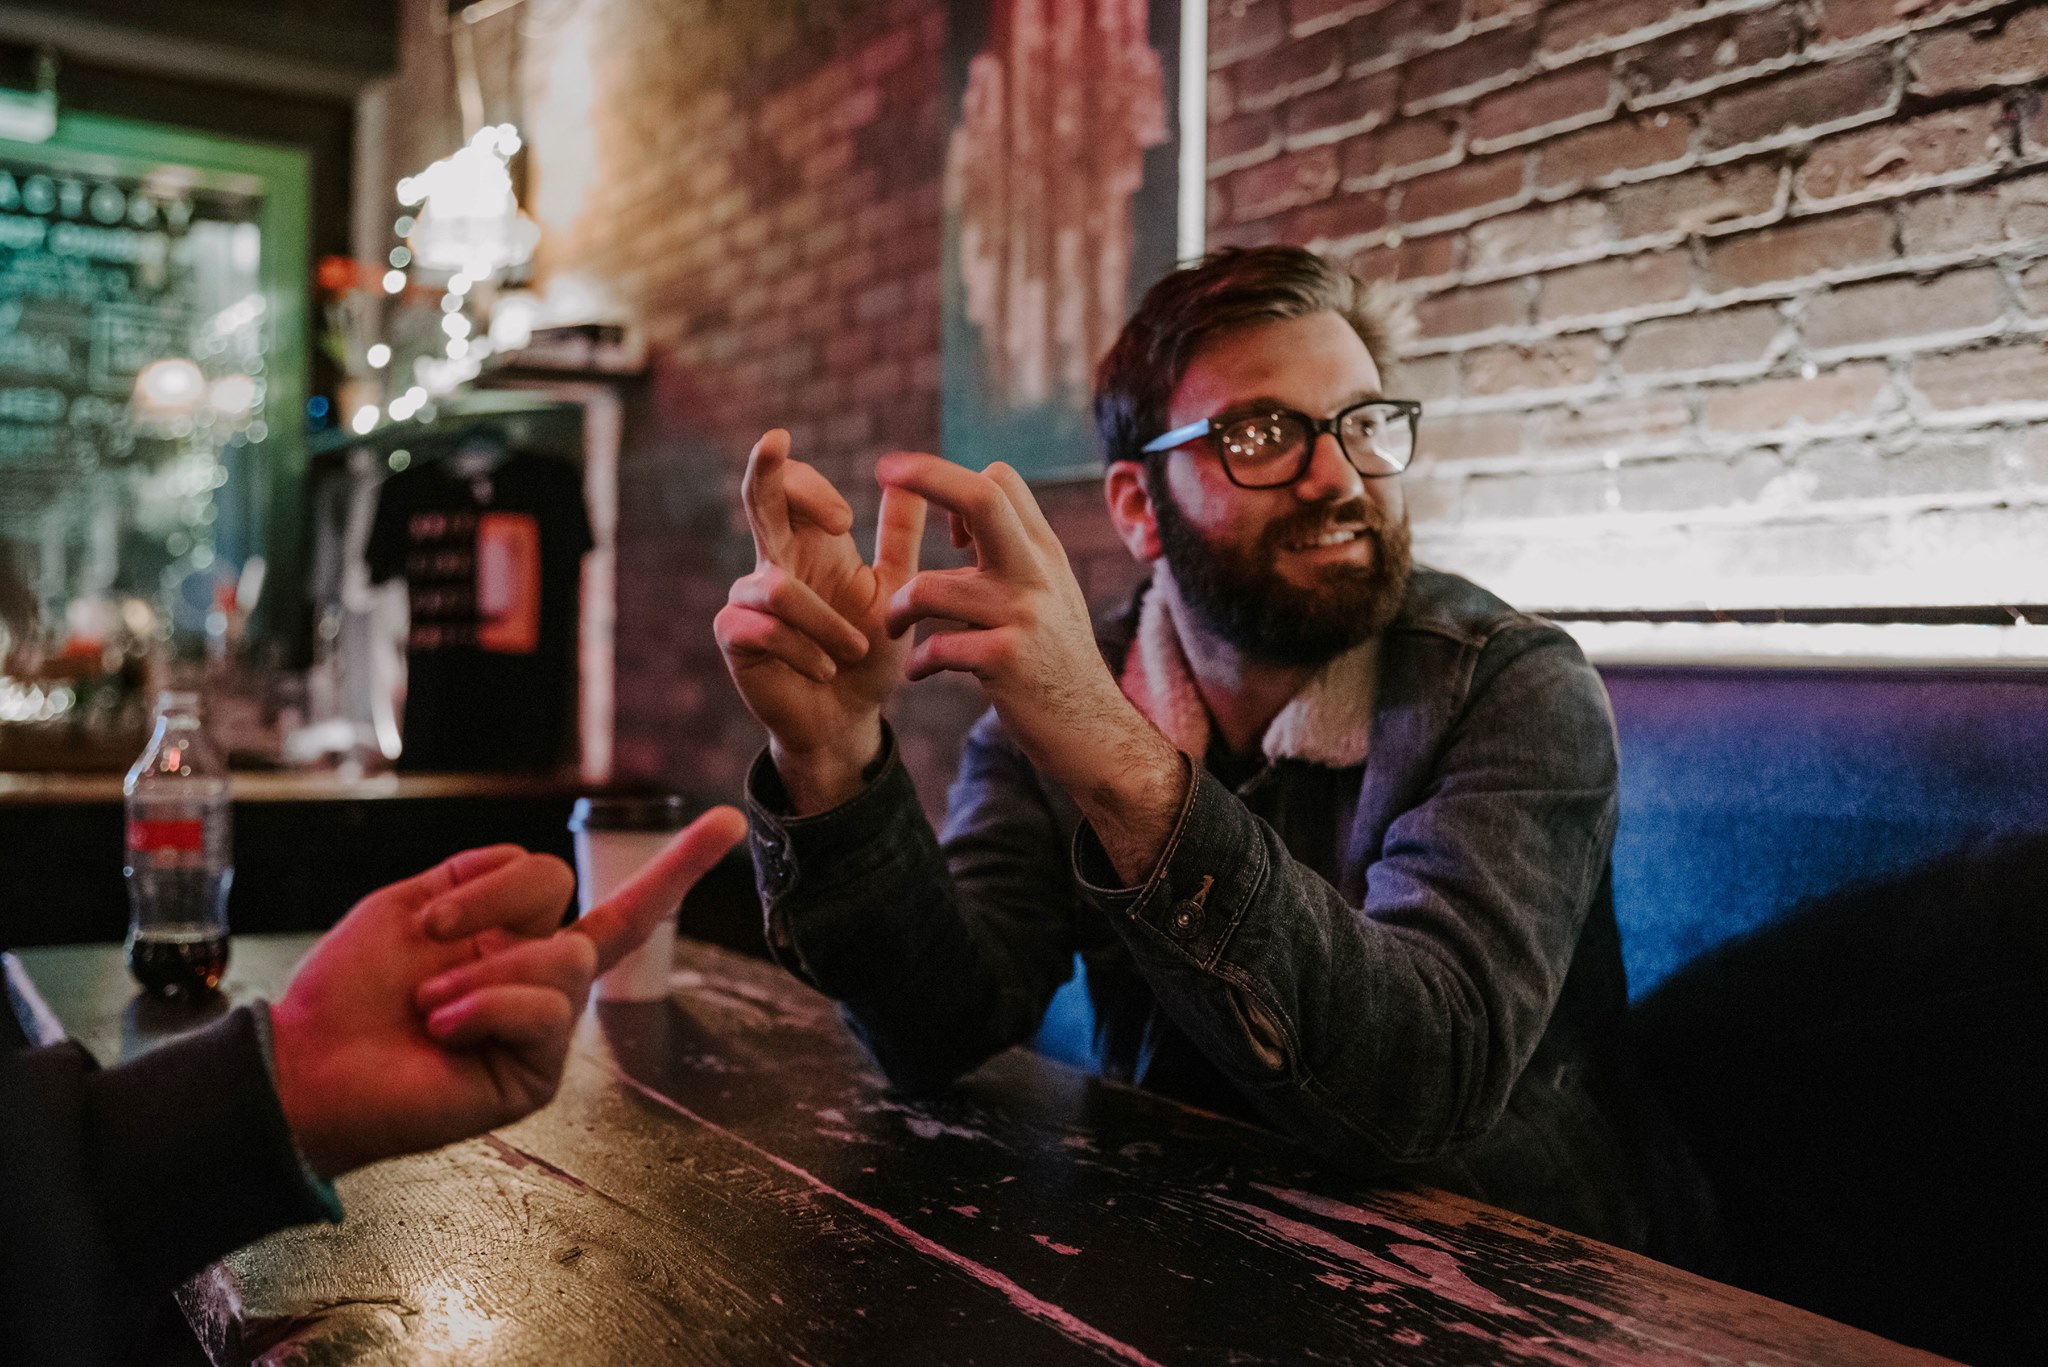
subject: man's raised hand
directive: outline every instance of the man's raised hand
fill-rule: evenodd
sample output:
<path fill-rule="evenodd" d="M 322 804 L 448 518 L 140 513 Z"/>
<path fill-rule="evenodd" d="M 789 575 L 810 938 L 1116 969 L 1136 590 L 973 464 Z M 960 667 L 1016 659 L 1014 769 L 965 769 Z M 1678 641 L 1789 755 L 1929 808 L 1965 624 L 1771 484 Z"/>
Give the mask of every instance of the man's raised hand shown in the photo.
<path fill-rule="evenodd" d="M 852 535 L 852 510 L 827 479 L 812 467 L 790 458 L 788 433 L 776 428 L 763 436 L 749 456 L 742 494 L 757 554 L 754 570 L 735 583 L 713 626 L 724 659 L 745 703 L 770 734 L 772 758 L 799 812 L 823 811 L 859 791 L 862 771 L 881 750 L 881 709 L 901 683 L 909 642 L 889 637 L 884 624 L 885 605 L 896 589 L 916 572 L 925 514 L 924 499 L 905 489 L 884 489 L 873 564 L 864 561 Z"/>
<path fill-rule="evenodd" d="M 1057 537 L 1021 476 L 1000 461 L 979 474 L 932 455 L 899 453 L 883 457 L 876 470 L 886 494 L 907 491 L 947 511 L 956 543 L 974 549 L 975 565 L 912 574 L 891 597 L 885 618 L 888 630 L 908 640 L 917 624 L 929 620 L 957 624 L 959 629 L 932 633 L 915 646 L 907 668 L 912 679 L 951 669 L 974 674 L 1024 755 L 1067 790 L 1090 820 L 1114 863 L 1129 876 L 1147 869 L 1163 845 L 1185 790 L 1185 765 L 1171 745 L 1123 695 L 1095 644 L 1088 606 Z"/>

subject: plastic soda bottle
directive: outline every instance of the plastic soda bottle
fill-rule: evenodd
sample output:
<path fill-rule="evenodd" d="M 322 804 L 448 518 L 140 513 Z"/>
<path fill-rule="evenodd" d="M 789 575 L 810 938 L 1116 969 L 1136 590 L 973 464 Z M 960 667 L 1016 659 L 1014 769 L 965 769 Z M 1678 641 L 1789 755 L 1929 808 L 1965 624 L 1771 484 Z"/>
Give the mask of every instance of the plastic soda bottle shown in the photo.
<path fill-rule="evenodd" d="M 160 996 L 195 996 L 216 989 L 224 974 L 228 956 L 227 900 L 232 877 L 230 789 L 227 766 L 202 732 L 199 694 L 166 690 L 159 695 L 152 738 L 124 781 L 127 856 L 124 871 L 132 907 L 126 950 L 130 972 L 145 989 Z"/>

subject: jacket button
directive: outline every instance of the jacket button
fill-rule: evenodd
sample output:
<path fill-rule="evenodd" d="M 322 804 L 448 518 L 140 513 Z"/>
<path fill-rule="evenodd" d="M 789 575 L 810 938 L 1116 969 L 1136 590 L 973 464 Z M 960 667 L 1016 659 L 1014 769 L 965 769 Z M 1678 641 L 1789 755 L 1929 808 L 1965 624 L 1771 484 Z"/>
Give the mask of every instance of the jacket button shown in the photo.
<path fill-rule="evenodd" d="M 1168 927 L 1177 938 L 1190 939 L 1199 934 L 1204 918 L 1204 910 L 1200 904 L 1192 900 L 1183 900 L 1173 907 Z"/>

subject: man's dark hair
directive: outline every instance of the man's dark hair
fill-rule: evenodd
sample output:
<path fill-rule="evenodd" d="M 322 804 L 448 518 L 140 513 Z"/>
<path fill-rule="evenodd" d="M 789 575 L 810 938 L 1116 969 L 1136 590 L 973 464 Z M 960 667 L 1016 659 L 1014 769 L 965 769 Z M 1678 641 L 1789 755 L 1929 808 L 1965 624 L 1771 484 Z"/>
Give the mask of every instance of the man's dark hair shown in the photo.
<path fill-rule="evenodd" d="M 1093 408 L 1106 462 L 1142 460 L 1141 446 L 1165 430 L 1169 401 L 1197 351 L 1214 337 L 1244 328 L 1335 311 L 1353 327 L 1385 378 L 1395 362 L 1401 315 L 1385 292 L 1361 285 L 1349 273 L 1308 250 L 1290 245 L 1220 250 L 1170 272 L 1150 289 L 1097 368 Z"/>

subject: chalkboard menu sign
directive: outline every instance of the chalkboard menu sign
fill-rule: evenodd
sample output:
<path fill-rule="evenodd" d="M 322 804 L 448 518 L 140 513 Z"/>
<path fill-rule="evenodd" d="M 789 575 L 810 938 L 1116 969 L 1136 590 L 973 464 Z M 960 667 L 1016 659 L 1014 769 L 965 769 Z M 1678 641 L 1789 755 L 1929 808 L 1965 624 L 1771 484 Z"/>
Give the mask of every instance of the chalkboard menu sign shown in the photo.
<path fill-rule="evenodd" d="M 35 492 L 59 490 L 100 467 L 133 457 L 137 438 L 130 414 L 137 376 L 153 361 L 190 357 L 215 345 L 200 315 L 228 292 L 256 293 L 256 253 L 246 250 L 238 263 L 231 244 L 236 227 L 259 252 L 257 197 L 140 177 L 79 175 L 16 157 L 0 159 L 0 460 L 8 467 L 7 493 L 0 496 L 0 519 L 15 524 L 46 512 Z M 209 251 L 209 238 L 224 230 L 229 240 Z"/>
<path fill-rule="evenodd" d="M 1 624 L 0 673 L 21 672 L 24 639 L 40 653 L 88 651 L 124 624 L 149 623 L 160 638 L 202 627 L 223 582 L 252 558 L 293 559 L 305 375 L 305 158 L 301 153 L 92 116 L 66 115 L 50 143 L 0 143 L 0 586 L 33 610 Z"/>

